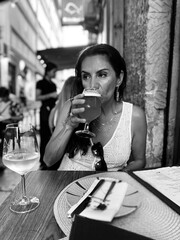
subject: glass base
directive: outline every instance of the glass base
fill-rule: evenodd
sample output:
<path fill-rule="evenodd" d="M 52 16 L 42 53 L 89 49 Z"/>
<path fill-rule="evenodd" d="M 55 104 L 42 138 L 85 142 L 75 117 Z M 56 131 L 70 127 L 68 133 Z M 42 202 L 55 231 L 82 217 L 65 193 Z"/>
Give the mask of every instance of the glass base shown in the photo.
<path fill-rule="evenodd" d="M 10 209 L 12 212 L 19 213 L 25 213 L 30 212 L 34 210 L 39 206 L 40 202 L 38 198 L 36 197 L 28 197 L 30 198 L 26 198 L 20 199 L 16 201 L 11 204 Z"/>
<path fill-rule="evenodd" d="M 84 138 L 92 138 L 96 136 L 96 135 L 88 130 L 79 130 L 75 132 L 77 136 Z"/>

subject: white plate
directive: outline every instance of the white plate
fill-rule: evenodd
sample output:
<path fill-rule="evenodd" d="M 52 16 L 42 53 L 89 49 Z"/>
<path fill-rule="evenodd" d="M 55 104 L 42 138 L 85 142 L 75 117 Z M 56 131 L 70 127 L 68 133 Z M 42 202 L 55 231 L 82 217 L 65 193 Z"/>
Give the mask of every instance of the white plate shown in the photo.
<path fill-rule="evenodd" d="M 69 206 L 70 207 L 78 202 L 79 200 L 89 188 L 93 182 L 96 178 L 94 177 L 88 177 L 86 178 L 78 179 L 67 186 L 66 191 L 66 196 L 67 202 Z M 140 200 L 140 194 L 135 188 L 128 184 L 128 188 L 121 207 L 115 217 L 119 217 L 127 215 L 135 211 L 139 206 L 141 201 Z M 115 180 L 111 178 L 110 180 Z M 107 181 L 107 178 L 103 178 L 106 179 Z"/>

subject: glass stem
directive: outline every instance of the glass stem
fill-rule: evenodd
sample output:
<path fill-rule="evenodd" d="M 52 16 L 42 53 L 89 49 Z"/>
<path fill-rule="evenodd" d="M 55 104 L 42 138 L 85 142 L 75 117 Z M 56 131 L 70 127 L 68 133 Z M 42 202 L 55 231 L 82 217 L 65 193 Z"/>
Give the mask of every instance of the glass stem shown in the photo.
<path fill-rule="evenodd" d="M 22 189 L 22 199 L 26 199 L 27 197 L 26 196 L 26 192 L 25 179 L 25 175 L 21 175 L 21 179 Z"/>
<path fill-rule="evenodd" d="M 85 125 L 84 130 L 89 130 L 89 123 L 86 122 Z"/>

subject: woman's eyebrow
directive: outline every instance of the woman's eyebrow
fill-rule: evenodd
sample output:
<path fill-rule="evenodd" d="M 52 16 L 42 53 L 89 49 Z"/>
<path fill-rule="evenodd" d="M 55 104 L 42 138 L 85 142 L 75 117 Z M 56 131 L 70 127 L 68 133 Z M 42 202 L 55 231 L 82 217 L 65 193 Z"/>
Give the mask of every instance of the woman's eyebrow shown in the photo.
<path fill-rule="evenodd" d="M 108 68 L 104 68 L 97 71 L 98 72 L 105 71 L 109 71 L 109 69 Z"/>
<path fill-rule="evenodd" d="M 107 68 L 103 68 L 101 69 L 100 69 L 96 72 L 98 73 L 102 71 L 109 71 L 109 69 Z M 82 70 L 81 73 L 83 73 L 90 74 L 90 73 L 84 70 Z"/>
<path fill-rule="evenodd" d="M 83 70 L 82 69 L 81 74 L 84 73 L 89 74 L 89 72 Z"/>

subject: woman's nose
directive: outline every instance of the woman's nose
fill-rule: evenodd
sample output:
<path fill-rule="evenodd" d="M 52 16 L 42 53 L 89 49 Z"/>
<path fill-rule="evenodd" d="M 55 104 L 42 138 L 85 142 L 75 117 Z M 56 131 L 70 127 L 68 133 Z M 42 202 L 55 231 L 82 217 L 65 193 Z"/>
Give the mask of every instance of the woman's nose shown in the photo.
<path fill-rule="evenodd" d="M 98 83 L 97 78 L 98 77 L 94 76 L 91 78 L 90 87 L 93 88 L 98 88 Z"/>

